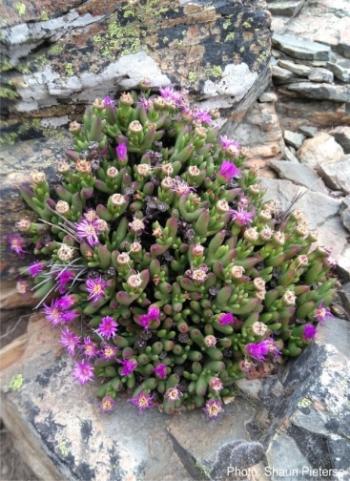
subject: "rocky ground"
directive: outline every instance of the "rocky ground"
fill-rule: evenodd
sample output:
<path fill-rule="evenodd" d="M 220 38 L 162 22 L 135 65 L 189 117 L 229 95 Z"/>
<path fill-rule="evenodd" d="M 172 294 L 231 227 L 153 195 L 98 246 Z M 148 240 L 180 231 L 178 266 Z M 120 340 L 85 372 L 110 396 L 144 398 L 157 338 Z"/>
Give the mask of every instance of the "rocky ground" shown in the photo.
<path fill-rule="evenodd" d="M 135 49 L 145 34 L 137 17 L 128 17 L 122 34 L 128 38 L 129 59 L 151 72 L 157 85 L 168 79 L 190 89 L 194 100 L 219 109 L 228 120 L 222 131 L 241 142 L 250 166 L 257 169 L 270 198 L 277 199 L 286 208 L 302 193 L 297 205 L 305 211 L 311 229 L 317 229 L 321 243 L 331 247 L 341 285 L 333 310 L 338 319 L 322 328 L 317 342 L 279 374 L 264 381 L 242 381 L 236 398 L 214 432 L 211 425 L 204 433 L 201 415 L 197 413 L 187 419 L 166 420 L 156 414 L 147 420 L 134 419 L 125 402 L 112 420 L 101 421 L 93 402 L 93 393 L 87 393 L 83 415 L 80 411 L 81 396 L 70 383 L 68 364 L 59 365 L 59 376 L 53 340 L 37 318 L 31 321 L 27 330 L 27 313 L 34 304 L 30 296 L 19 296 L 15 289 L 15 258 L 2 256 L 1 269 L 6 278 L 0 300 L 6 318 L 0 340 L 3 345 L 19 336 L 18 352 L 23 358 L 12 370 L 5 387 L 6 420 L 16 425 L 16 448 L 47 460 L 45 465 L 26 459 L 43 480 L 62 472 L 71 480 L 146 479 L 183 480 L 200 478 L 204 471 L 213 478 L 220 476 L 227 463 L 249 469 L 249 479 L 264 481 L 263 465 L 269 463 L 277 467 L 320 466 L 339 470 L 328 480 L 346 481 L 350 479 L 349 409 L 346 403 L 349 381 L 348 356 L 350 316 L 350 52 L 350 0 L 272 0 L 267 2 L 272 16 L 272 81 L 266 89 L 265 70 L 270 56 L 261 54 L 268 49 L 268 16 L 259 14 L 262 1 L 249 2 L 250 8 L 233 19 L 228 13 L 229 2 L 215 2 L 217 10 L 206 9 L 204 17 L 181 1 L 181 8 L 171 13 L 173 22 L 161 24 L 162 34 L 156 34 L 153 22 L 145 56 L 135 59 Z M 138 79 L 137 69 L 127 77 L 119 58 L 113 63 L 109 55 L 118 56 L 123 45 L 114 26 L 118 15 L 125 15 L 125 10 L 109 11 L 110 2 L 69 2 L 47 3 L 47 9 L 39 11 L 33 2 L 20 2 L 14 15 L 14 2 L 3 2 L 0 7 L 2 19 L 12 18 L 5 28 L 8 61 L 2 95 L 6 94 L 9 117 L 6 122 L 0 158 L 3 167 L 1 209 L 5 212 L 3 229 L 9 231 L 23 209 L 13 187 L 28 174 L 24 169 L 44 168 L 49 176 L 53 175 L 52 165 L 62 157 L 69 140 L 65 129 L 69 121 L 78 116 L 87 99 L 99 93 L 113 93 L 117 85 L 130 86 Z M 1 479 L 30 481 L 34 475 L 19 462 L 9 440 L 2 444 Z M 90 76 L 85 75 L 98 53 L 98 36 L 105 21 L 109 26 L 108 47 Z M 239 89 L 225 86 L 225 77 L 246 75 L 248 81 Z M 69 398 L 70 415 L 63 418 L 55 407 Z M 236 55 L 233 72 L 226 51 L 236 51 L 243 41 L 245 48 Z M 219 56 L 206 35 L 209 30 L 222 45 Z M 22 375 L 26 389 L 13 382 L 17 374 Z M 67 46 L 61 66 L 59 48 L 65 41 Z M 178 68 L 172 70 L 165 60 L 172 49 L 171 60 Z M 96 458 L 96 439 L 105 440 Z M 123 435 L 119 444 L 112 423 Z M 24 320 L 13 329 L 13 320 L 20 317 Z M 283 477 L 283 481 L 302 481 L 293 477 Z M 30 436 L 21 440 L 22 427 Z M 142 432 L 152 432 L 148 439 L 142 439 Z M 114 470 L 99 462 L 102 457 Z M 282 481 L 281 477 L 274 475 L 272 481 Z M 85 52 L 86 56 L 77 55 L 77 49 Z M 188 424 L 193 434 L 188 438 Z M 7 439 L 3 427 L 0 434 Z M 189 52 L 183 61 L 184 49 Z"/>

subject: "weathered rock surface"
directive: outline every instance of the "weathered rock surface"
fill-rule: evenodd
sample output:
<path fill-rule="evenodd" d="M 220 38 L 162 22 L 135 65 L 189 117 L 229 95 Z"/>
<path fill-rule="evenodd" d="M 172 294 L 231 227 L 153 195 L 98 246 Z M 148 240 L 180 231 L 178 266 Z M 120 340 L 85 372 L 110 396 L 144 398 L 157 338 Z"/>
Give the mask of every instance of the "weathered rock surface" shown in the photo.
<path fill-rule="evenodd" d="M 308 80 L 315 82 L 321 82 L 332 83 L 334 79 L 334 76 L 332 72 L 326 69 L 322 68 L 316 68 L 312 69 L 308 76 Z"/>
<path fill-rule="evenodd" d="M 301 162 L 311 167 L 316 168 L 320 166 L 321 164 L 329 162 L 336 162 L 344 156 L 344 152 L 341 146 L 335 141 L 333 137 L 324 132 L 320 132 L 311 139 L 306 139 L 298 151 L 298 156 Z"/>
<path fill-rule="evenodd" d="M 336 59 L 338 60 L 331 61 L 327 63 L 327 67 L 333 72 L 336 78 L 344 82 L 349 82 L 350 78 L 350 61 L 345 59 Z"/>
<path fill-rule="evenodd" d="M 3 42 L 5 47 L 4 74 L 3 78 L 8 109 L 13 112 L 40 113 L 49 107 L 52 113 L 59 105 L 66 104 L 66 114 L 74 104 L 83 104 L 101 95 L 114 94 L 117 90 L 135 88 L 142 81 L 148 81 L 151 87 L 161 87 L 171 83 L 178 87 L 190 89 L 196 99 L 206 100 L 205 107 L 226 109 L 234 105 L 237 111 L 244 111 L 264 91 L 269 75 L 267 68 L 270 54 L 270 17 L 261 0 L 256 0 L 243 4 L 239 1 L 172 1 L 146 0 L 142 2 L 100 2 L 89 0 L 68 3 L 66 8 L 50 6 L 44 13 L 34 10 L 31 17 L 27 11 L 33 10 L 32 2 L 24 1 L 23 20 L 8 21 L 3 31 Z"/>
<path fill-rule="evenodd" d="M 314 170 L 307 166 L 302 164 L 288 161 L 273 161 L 273 160 L 268 163 L 275 170 L 276 170 L 280 178 L 286 179 L 291 181 L 295 184 L 303 186 L 307 188 L 312 191 L 321 192 L 326 194 L 329 192 L 320 178 L 315 172 Z"/>
<path fill-rule="evenodd" d="M 282 51 L 292 57 L 297 59 L 310 60 L 318 60 L 325 61 L 329 60 L 330 56 L 330 47 L 320 43 L 311 41 L 310 40 L 298 37 L 291 34 L 284 34 L 274 33 L 272 39 L 273 45 L 278 47 Z"/>
<path fill-rule="evenodd" d="M 268 7 L 270 11 L 273 15 L 291 16 L 295 16 L 300 11 L 304 4 L 306 0 L 285 0 L 279 1 L 273 0 L 268 2 Z"/>
<path fill-rule="evenodd" d="M 350 194 L 350 155 L 347 155 L 340 160 L 334 163 L 322 163 L 320 166 L 320 174 L 324 179 L 327 185 L 329 185 L 332 189 L 344 191 L 346 194 Z"/>
<path fill-rule="evenodd" d="M 284 139 L 287 144 L 290 145 L 295 148 L 299 148 L 302 144 L 304 140 L 305 137 L 301 133 L 289 131 L 290 130 L 286 130 L 284 133 Z"/>
<path fill-rule="evenodd" d="M 337 143 L 341 145 L 343 149 L 346 154 L 350 153 L 350 126 L 338 126 L 330 131 L 329 134 L 333 136 L 337 142 Z"/>
<path fill-rule="evenodd" d="M 343 102 L 350 103 L 350 86 L 342 85 L 333 85 L 324 83 L 300 82 L 296 82 L 288 84 L 287 88 L 289 91 L 298 93 L 305 97 L 313 99 L 324 100 L 332 100 L 336 102 Z"/>

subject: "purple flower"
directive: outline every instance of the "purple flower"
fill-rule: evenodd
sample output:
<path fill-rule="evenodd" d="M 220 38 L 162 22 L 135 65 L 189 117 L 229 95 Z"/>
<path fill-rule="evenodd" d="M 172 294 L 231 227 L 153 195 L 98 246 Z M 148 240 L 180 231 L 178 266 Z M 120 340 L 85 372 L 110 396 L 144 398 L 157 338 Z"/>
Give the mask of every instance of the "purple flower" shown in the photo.
<path fill-rule="evenodd" d="M 73 310 L 69 310 L 62 313 L 62 322 L 65 323 L 70 323 L 80 316 L 80 313 L 77 311 Z"/>
<path fill-rule="evenodd" d="M 100 406 L 101 406 L 101 410 L 105 413 L 110 413 L 114 408 L 116 403 L 114 399 L 111 396 L 107 395 L 102 398 Z"/>
<path fill-rule="evenodd" d="M 160 89 L 160 94 L 161 96 L 165 101 L 172 102 L 178 107 L 182 106 L 184 101 L 183 97 L 181 93 L 177 92 L 171 87 L 165 87 Z"/>
<path fill-rule="evenodd" d="M 303 338 L 305 341 L 309 341 L 313 339 L 314 339 L 317 330 L 315 326 L 310 323 L 306 324 L 305 323 L 303 330 Z"/>
<path fill-rule="evenodd" d="M 143 411 L 146 409 L 153 407 L 154 403 L 153 402 L 153 396 L 148 393 L 141 391 L 141 392 L 129 400 L 129 401 L 141 411 Z"/>
<path fill-rule="evenodd" d="M 80 342 L 80 338 L 71 330 L 68 328 L 64 328 L 61 332 L 60 342 L 62 346 L 66 349 L 69 354 L 73 356 Z"/>
<path fill-rule="evenodd" d="M 73 375 L 76 380 L 81 384 L 85 384 L 90 381 L 94 378 L 94 373 L 93 366 L 87 361 L 84 360 L 76 362 L 73 372 Z"/>
<path fill-rule="evenodd" d="M 97 333 L 101 336 L 106 339 L 110 339 L 114 337 L 117 331 L 118 327 L 118 325 L 116 321 L 110 316 L 106 316 L 102 318 L 100 323 L 97 329 Z"/>
<path fill-rule="evenodd" d="M 108 360 L 115 359 L 115 358 L 117 354 L 117 347 L 113 345 L 109 344 L 105 344 L 102 348 L 100 353 L 103 359 Z"/>
<path fill-rule="evenodd" d="M 85 337 L 83 342 L 82 347 L 83 355 L 87 357 L 88 358 L 92 358 L 90 359 L 97 357 L 98 353 L 98 349 L 96 344 L 89 338 L 91 337 Z"/>
<path fill-rule="evenodd" d="M 226 136 L 220 136 L 220 143 L 221 147 L 225 150 L 227 150 L 231 148 L 235 148 L 235 149 L 239 150 L 240 146 L 239 142 L 230 139 Z"/>
<path fill-rule="evenodd" d="M 127 145 L 124 143 L 120 143 L 116 148 L 116 154 L 119 161 L 124 162 L 127 160 L 127 156 L 128 152 Z"/>
<path fill-rule="evenodd" d="M 256 343 L 251 343 L 247 344 L 245 348 L 248 355 L 254 359 L 258 361 L 264 361 L 269 353 L 270 353 L 270 344 L 267 339 Z"/>
<path fill-rule="evenodd" d="M 105 291 L 107 286 L 107 282 L 100 276 L 99 277 L 89 278 L 86 281 L 85 285 L 86 289 L 89 294 L 88 299 L 95 303 L 102 299 L 105 295 Z"/>
<path fill-rule="evenodd" d="M 79 316 L 79 312 L 72 310 L 68 309 L 75 303 L 74 296 L 70 295 L 66 295 L 64 296 L 53 300 L 50 305 L 44 305 L 43 311 L 46 318 L 51 324 L 55 326 L 71 322 Z"/>
<path fill-rule="evenodd" d="M 217 418 L 223 411 L 223 406 L 221 400 L 217 399 L 211 399 L 206 402 L 206 404 L 204 410 L 207 415 L 210 419 Z"/>
<path fill-rule="evenodd" d="M 160 310 L 158 306 L 150 306 L 148 309 L 148 315 L 152 321 L 154 320 L 158 320 L 160 315 Z"/>
<path fill-rule="evenodd" d="M 48 305 L 44 304 L 43 312 L 45 317 L 52 325 L 56 326 L 63 323 L 62 314 L 62 309 L 59 307 L 57 298 L 56 299 L 52 301 L 50 305 Z"/>
<path fill-rule="evenodd" d="M 121 375 L 124 376 L 128 376 L 134 372 L 134 371 L 137 367 L 137 361 L 134 359 L 125 359 L 121 361 L 120 361 L 122 365 L 120 372 Z"/>
<path fill-rule="evenodd" d="M 239 210 L 232 210 L 232 217 L 235 222 L 239 225 L 243 226 L 251 223 L 253 219 L 253 215 L 252 213 L 241 208 L 237 209 Z"/>
<path fill-rule="evenodd" d="M 167 375 L 167 367 L 166 365 L 162 363 L 158 363 L 153 369 L 153 371 L 156 377 L 160 379 L 166 379 Z"/>
<path fill-rule="evenodd" d="M 230 181 L 235 177 L 239 177 L 240 173 L 240 169 L 233 163 L 229 161 L 224 160 L 220 167 L 219 173 L 226 181 Z"/>
<path fill-rule="evenodd" d="M 39 261 L 37 261 L 28 266 L 27 271 L 30 276 L 34 278 L 38 276 L 43 270 L 45 265 L 43 262 Z"/>
<path fill-rule="evenodd" d="M 25 251 L 24 249 L 25 243 L 23 237 L 18 234 L 13 234 L 8 237 L 8 241 L 10 250 L 14 252 L 18 255 L 22 255 Z"/>
<path fill-rule="evenodd" d="M 221 326 L 230 325 L 231 325 L 237 322 L 237 320 L 233 314 L 231 313 L 221 313 L 218 318 L 218 322 Z"/>
<path fill-rule="evenodd" d="M 329 308 L 325 307 L 322 303 L 315 311 L 315 315 L 314 316 L 317 321 L 322 323 L 324 321 L 329 320 L 333 318 L 333 316 Z"/>
<path fill-rule="evenodd" d="M 103 99 L 103 103 L 104 107 L 109 108 L 114 108 L 115 106 L 115 102 L 111 97 L 107 96 L 106 95 Z"/>
<path fill-rule="evenodd" d="M 145 98 L 147 97 L 140 97 L 138 102 L 138 106 L 141 108 L 142 108 L 147 112 L 153 105 L 153 101 L 150 99 Z"/>
<path fill-rule="evenodd" d="M 195 120 L 196 120 L 201 123 L 208 125 L 210 125 L 212 122 L 212 118 L 209 112 L 203 110 L 197 109 L 199 110 L 195 110 L 193 114 Z"/>
<path fill-rule="evenodd" d="M 67 284 L 68 284 L 73 280 L 75 276 L 74 272 L 66 269 L 62 271 L 57 275 L 56 279 L 58 283 L 58 289 L 61 294 L 63 294 L 67 289 Z"/>
<path fill-rule="evenodd" d="M 70 309 L 75 303 L 75 297 L 72 295 L 67 294 L 57 299 L 57 306 L 60 308 L 58 309 L 65 310 Z"/>
<path fill-rule="evenodd" d="M 92 247 L 96 246 L 99 242 L 97 230 L 96 226 L 95 221 L 89 221 L 85 219 L 83 219 L 78 223 L 76 225 L 76 229 L 77 235 L 80 240 L 84 240 Z"/>
<path fill-rule="evenodd" d="M 148 314 L 143 314 L 139 316 L 138 322 L 141 327 L 143 327 L 144 330 L 148 330 L 151 323 L 151 320 Z"/>

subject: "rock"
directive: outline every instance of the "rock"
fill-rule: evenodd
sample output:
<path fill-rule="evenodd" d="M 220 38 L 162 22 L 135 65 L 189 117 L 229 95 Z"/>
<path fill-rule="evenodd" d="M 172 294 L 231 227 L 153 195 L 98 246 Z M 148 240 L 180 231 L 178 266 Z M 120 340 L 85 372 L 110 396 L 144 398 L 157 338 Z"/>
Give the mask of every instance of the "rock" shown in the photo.
<path fill-rule="evenodd" d="M 344 306 L 344 307 L 350 317 L 350 281 L 342 286 L 339 292 L 341 298 Z"/>
<path fill-rule="evenodd" d="M 311 168 L 307 166 L 302 164 L 286 161 L 275 161 L 273 160 L 268 163 L 278 174 L 280 178 L 283 178 L 289 180 L 295 184 L 297 184 L 306 187 L 311 190 L 317 192 L 321 192 L 327 194 L 328 191 L 322 181 L 315 172 Z"/>
<path fill-rule="evenodd" d="M 293 146 L 295 148 L 299 148 L 302 144 L 304 140 L 305 136 L 299 133 L 286 130 L 284 131 L 284 136 L 285 142 L 289 145 Z"/>
<path fill-rule="evenodd" d="M 136 88 L 141 81 L 147 80 L 154 89 L 171 84 L 177 87 L 189 89 L 193 94 L 193 99 L 205 101 L 206 108 L 213 109 L 235 107 L 235 111 L 244 112 L 264 90 L 269 79 L 268 67 L 270 52 L 270 15 L 259 0 L 254 0 L 248 4 L 226 0 L 191 2 L 182 0 L 170 1 L 148 0 L 130 5 L 126 2 L 102 2 L 69 2 L 65 11 L 50 9 L 45 10 L 45 21 L 36 16 L 26 23 L 26 16 L 16 24 L 9 22 L 3 33 L 4 52 L 7 62 L 3 80 L 10 92 L 6 102 L 7 111 L 15 113 L 22 112 L 40 115 L 44 109 L 65 105 L 67 115 L 73 107 L 93 100 L 97 96 L 114 95 L 118 90 Z M 23 0 L 24 9 L 33 9 L 31 1 Z"/>
<path fill-rule="evenodd" d="M 332 61 L 332 60 L 327 63 L 327 67 L 333 72 L 335 77 L 340 80 L 344 82 L 349 82 L 350 80 L 350 61 L 346 59 L 339 59 L 339 57 L 336 61 Z"/>
<path fill-rule="evenodd" d="M 304 125 L 306 126 L 301 126 L 299 127 L 299 131 L 306 137 L 310 138 L 315 136 L 317 132 L 317 128 L 313 127 L 314 126 L 310 126 Z"/>
<path fill-rule="evenodd" d="M 297 164 L 299 164 L 299 160 L 296 156 L 292 149 L 285 147 L 284 151 L 284 155 L 287 161 Z"/>
<path fill-rule="evenodd" d="M 320 164 L 320 173 L 324 180 L 327 185 L 331 188 L 335 190 L 341 190 L 350 195 L 350 155 L 347 155 L 337 162 L 325 163 Z"/>
<path fill-rule="evenodd" d="M 308 76 L 308 80 L 315 82 L 321 82 L 332 83 L 334 79 L 334 76 L 332 72 L 326 69 L 322 68 L 316 68 L 312 69 Z"/>
<path fill-rule="evenodd" d="M 277 65 L 273 65 L 271 68 L 272 76 L 275 80 L 281 83 L 282 82 L 286 82 L 290 81 L 293 77 L 293 73 L 286 69 L 282 68 Z"/>
<path fill-rule="evenodd" d="M 331 49 L 327 46 L 317 42 L 313 42 L 307 39 L 302 38 L 289 34 L 284 34 L 274 33 L 272 37 L 273 45 L 277 46 L 280 50 L 284 52 L 294 58 L 300 59 L 311 60 L 318 60 L 325 61 L 329 60 L 330 53 Z"/>
<path fill-rule="evenodd" d="M 288 70 L 296 75 L 303 77 L 307 77 L 310 73 L 312 69 L 310 66 L 295 63 L 291 61 L 283 59 L 281 59 L 277 62 L 279 66 Z"/>
<path fill-rule="evenodd" d="M 345 102 L 350 103 L 350 86 L 346 85 L 332 85 L 324 83 L 314 83 L 304 81 L 306 82 L 299 82 L 289 83 L 286 88 L 290 91 L 295 92 L 307 98 L 315 99 L 328 100 L 332 100 L 336 102 Z"/>
<path fill-rule="evenodd" d="M 343 206 L 343 210 L 341 212 L 341 218 L 344 226 L 350 233 L 350 196 L 347 196 L 343 201 L 342 208 Z"/>
<path fill-rule="evenodd" d="M 306 0 L 285 0 L 283 1 L 277 1 L 269 2 L 268 7 L 272 15 L 293 16 L 297 15 L 303 6 Z"/>
<path fill-rule="evenodd" d="M 277 102 L 278 98 L 276 94 L 276 93 L 268 91 L 269 92 L 265 92 L 259 97 L 258 101 L 263 103 L 266 102 Z"/>
<path fill-rule="evenodd" d="M 344 156 L 344 152 L 341 146 L 336 142 L 332 136 L 324 132 L 320 132 L 310 139 L 306 139 L 298 151 L 298 156 L 301 162 L 313 168 L 319 167 L 321 164 L 329 162 L 336 162 Z"/>
<path fill-rule="evenodd" d="M 341 145 L 345 153 L 350 153 L 350 127 L 348 126 L 338 126 L 330 131 L 329 134 L 333 136 L 337 142 L 337 143 Z"/>

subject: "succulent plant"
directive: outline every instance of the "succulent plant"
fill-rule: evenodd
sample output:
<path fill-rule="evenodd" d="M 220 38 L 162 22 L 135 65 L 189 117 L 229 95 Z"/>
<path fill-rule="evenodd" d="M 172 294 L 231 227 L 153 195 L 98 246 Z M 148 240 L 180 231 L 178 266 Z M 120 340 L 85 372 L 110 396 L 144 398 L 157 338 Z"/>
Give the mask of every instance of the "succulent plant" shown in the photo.
<path fill-rule="evenodd" d="M 37 220 L 21 219 L 17 227 L 26 237 L 16 234 L 11 239 L 11 248 L 20 254 L 32 245 L 37 261 L 22 270 L 33 280 L 33 288 L 48 321 L 61 330 L 61 343 L 75 360 L 74 376 L 82 384 L 94 380 L 98 383 L 98 394 L 105 412 L 111 409 L 119 392 L 126 391 L 132 403 L 142 410 L 157 404 L 167 413 L 202 407 L 213 418 L 223 410 L 223 401 L 233 394 L 236 379 L 260 377 L 268 374 L 287 358 L 299 355 L 315 335 L 317 323 L 327 318 L 336 282 L 329 274 L 331 266 L 327 250 L 315 246 L 315 236 L 308 231 L 303 214 L 295 209 L 284 213 L 272 202 L 265 202 L 254 172 L 245 168 L 238 143 L 219 134 L 209 113 L 190 107 L 185 97 L 168 86 L 157 95 L 145 90 L 141 94 L 123 93 L 117 102 L 108 97 L 96 101 L 85 112 L 82 123 L 72 122 L 69 127 L 74 139 L 74 149 L 67 151 L 67 160 L 58 164 L 59 182 L 49 185 L 43 172 L 33 173 L 31 182 L 21 188 L 22 197 L 37 215 Z"/>

